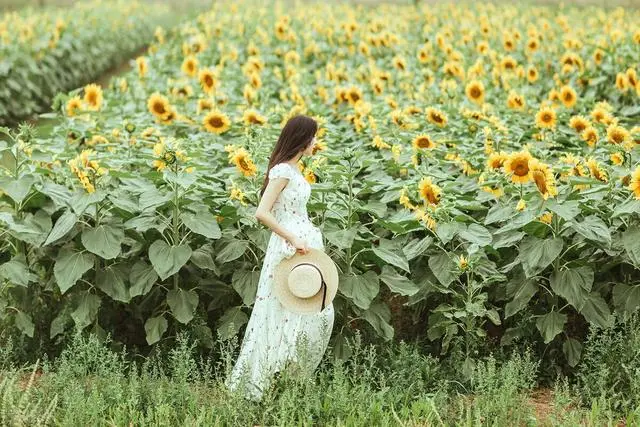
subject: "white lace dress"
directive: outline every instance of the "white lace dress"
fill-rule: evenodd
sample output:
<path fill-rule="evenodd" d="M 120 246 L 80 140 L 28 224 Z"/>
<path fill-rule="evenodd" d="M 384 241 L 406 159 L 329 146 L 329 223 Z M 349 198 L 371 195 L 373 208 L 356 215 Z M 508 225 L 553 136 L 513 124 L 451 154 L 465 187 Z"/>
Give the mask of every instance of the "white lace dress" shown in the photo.
<path fill-rule="evenodd" d="M 317 368 L 327 347 L 334 323 L 334 305 L 329 303 L 321 313 L 311 315 L 293 313 L 284 308 L 273 293 L 273 272 L 276 265 L 285 257 L 293 256 L 296 250 L 291 244 L 276 233 L 272 232 L 267 248 L 258 286 L 256 298 L 251 316 L 247 325 L 239 356 L 233 369 L 225 384 L 231 391 L 241 387 L 243 393 L 248 399 L 259 400 L 271 381 L 274 373 L 281 370 L 289 360 L 296 363 L 305 373 L 311 373 Z M 324 246 L 320 229 L 314 226 L 308 217 L 306 205 L 311 193 L 311 187 L 299 170 L 287 162 L 276 164 L 269 172 L 269 180 L 284 176 L 290 180 L 277 198 L 271 211 L 281 225 L 307 242 L 308 246 L 324 250 Z"/>

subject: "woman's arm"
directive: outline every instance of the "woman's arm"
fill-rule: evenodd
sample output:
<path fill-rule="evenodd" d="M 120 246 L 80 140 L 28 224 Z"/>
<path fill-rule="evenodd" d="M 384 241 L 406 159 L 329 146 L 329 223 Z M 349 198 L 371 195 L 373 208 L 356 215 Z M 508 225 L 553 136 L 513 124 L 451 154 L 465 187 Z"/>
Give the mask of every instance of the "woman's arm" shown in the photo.
<path fill-rule="evenodd" d="M 296 236 L 278 223 L 271 211 L 272 207 L 281 191 L 282 191 L 288 182 L 288 178 L 278 177 L 279 178 L 270 179 L 267 185 L 254 215 L 256 219 L 264 224 L 287 241 L 292 242 Z"/>

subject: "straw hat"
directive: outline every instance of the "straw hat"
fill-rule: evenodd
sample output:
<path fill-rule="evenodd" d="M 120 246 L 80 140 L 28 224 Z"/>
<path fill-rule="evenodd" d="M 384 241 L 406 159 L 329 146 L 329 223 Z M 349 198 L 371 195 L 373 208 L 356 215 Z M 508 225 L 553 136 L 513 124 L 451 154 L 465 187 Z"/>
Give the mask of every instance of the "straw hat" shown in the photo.
<path fill-rule="evenodd" d="M 338 286 L 338 272 L 335 263 L 324 251 L 312 247 L 305 255 L 297 252 L 292 256 L 284 259 L 274 268 L 274 292 L 281 304 L 291 311 L 301 314 L 317 314 L 332 302 L 337 292 Z"/>

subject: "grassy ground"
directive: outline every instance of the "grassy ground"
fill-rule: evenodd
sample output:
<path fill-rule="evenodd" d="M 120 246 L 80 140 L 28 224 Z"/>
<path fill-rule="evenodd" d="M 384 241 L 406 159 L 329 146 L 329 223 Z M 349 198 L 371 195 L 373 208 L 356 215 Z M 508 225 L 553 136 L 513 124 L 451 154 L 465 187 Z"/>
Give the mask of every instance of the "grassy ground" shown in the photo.
<path fill-rule="evenodd" d="M 46 361 L 20 370 L 10 364 L 11 344 L 0 351 L 0 419 L 0 425 L 165 425 L 323 425 L 354 426 L 365 425 L 388 426 L 476 425 L 511 426 L 639 425 L 640 407 L 620 414 L 612 410 L 612 403 L 605 398 L 583 403 L 565 378 L 559 378 L 548 388 L 535 388 L 539 365 L 528 350 L 512 354 L 499 361 L 491 355 L 478 363 L 467 378 L 443 361 L 423 354 L 413 345 L 400 343 L 382 348 L 363 344 L 356 338 L 348 344 L 352 355 L 345 361 L 325 359 L 313 376 L 299 376 L 286 369 L 278 376 L 259 403 L 248 401 L 224 388 L 223 380 L 231 368 L 238 341 L 221 342 L 210 357 L 199 357 L 186 337 L 179 337 L 176 346 L 148 356 L 141 363 L 133 363 L 124 352 L 113 352 L 95 338 L 76 337 L 55 362 Z"/>

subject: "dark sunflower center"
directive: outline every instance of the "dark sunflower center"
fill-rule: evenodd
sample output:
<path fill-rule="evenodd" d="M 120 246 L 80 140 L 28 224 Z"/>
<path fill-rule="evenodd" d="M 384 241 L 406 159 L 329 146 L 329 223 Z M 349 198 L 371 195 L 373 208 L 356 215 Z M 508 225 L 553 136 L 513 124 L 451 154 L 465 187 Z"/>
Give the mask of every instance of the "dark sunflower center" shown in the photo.
<path fill-rule="evenodd" d="M 523 176 L 527 175 L 529 171 L 527 163 L 523 161 L 522 161 L 515 164 L 513 170 L 514 170 L 514 174 L 518 176 Z"/>

